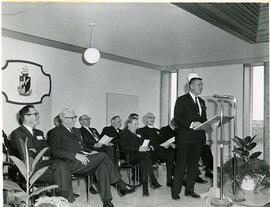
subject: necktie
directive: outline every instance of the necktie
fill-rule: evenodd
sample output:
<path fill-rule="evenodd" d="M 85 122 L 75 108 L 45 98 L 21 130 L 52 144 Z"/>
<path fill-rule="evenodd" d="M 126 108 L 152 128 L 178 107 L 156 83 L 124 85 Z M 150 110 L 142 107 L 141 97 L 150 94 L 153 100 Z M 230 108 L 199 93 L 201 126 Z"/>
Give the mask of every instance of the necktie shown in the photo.
<path fill-rule="evenodd" d="M 195 97 L 195 99 L 196 109 L 199 115 L 200 115 L 199 105 L 197 104 L 199 104 L 198 101 L 198 97 Z"/>

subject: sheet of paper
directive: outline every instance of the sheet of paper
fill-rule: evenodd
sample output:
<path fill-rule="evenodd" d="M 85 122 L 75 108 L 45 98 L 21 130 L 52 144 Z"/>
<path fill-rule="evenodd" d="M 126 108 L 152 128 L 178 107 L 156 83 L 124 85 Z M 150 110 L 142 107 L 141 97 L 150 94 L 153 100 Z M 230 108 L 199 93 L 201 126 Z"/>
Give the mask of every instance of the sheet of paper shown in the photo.
<path fill-rule="evenodd" d="M 37 140 L 43 140 L 43 137 L 41 136 L 36 136 L 37 138 Z"/>
<path fill-rule="evenodd" d="M 145 139 L 142 145 L 143 146 L 145 147 L 148 146 L 148 145 L 150 141 L 151 140 Z"/>
<path fill-rule="evenodd" d="M 100 143 L 106 145 L 114 138 L 110 137 L 109 137 L 105 135 L 106 136 L 104 136 L 100 139 L 98 143 Z"/>
<path fill-rule="evenodd" d="M 165 147 L 174 142 L 175 142 L 175 137 L 173 137 L 169 139 L 168 140 L 161 144 L 160 145 L 160 146 Z"/>

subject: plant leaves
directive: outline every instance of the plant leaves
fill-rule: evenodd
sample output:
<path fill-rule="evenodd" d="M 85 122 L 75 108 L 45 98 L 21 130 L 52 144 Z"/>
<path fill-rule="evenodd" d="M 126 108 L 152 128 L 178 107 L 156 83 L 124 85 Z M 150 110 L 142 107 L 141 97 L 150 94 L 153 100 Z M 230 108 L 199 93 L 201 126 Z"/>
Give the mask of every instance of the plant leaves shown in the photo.
<path fill-rule="evenodd" d="M 24 192 L 19 192 L 11 193 L 13 196 L 21 199 L 25 201 L 28 199 L 28 194 L 27 193 L 23 191 Z"/>
<path fill-rule="evenodd" d="M 249 150 L 249 151 L 253 149 L 255 147 L 256 147 L 257 144 L 253 142 L 251 143 L 248 145 L 247 144 L 247 148 L 246 146 L 247 150 Z"/>
<path fill-rule="evenodd" d="M 50 190 L 56 188 L 58 188 L 58 185 L 49 185 L 51 186 L 41 187 L 39 188 L 34 191 L 30 196 L 31 197 L 34 195 L 38 195 L 40 193 L 44 191 Z"/>
<path fill-rule="evenodd" d="M 251 140 L 250 142 L 251 142 L 255 139 L 257 135 L 254 135 Z"/>
<path fill-rule="evenodd" d="M 232 151 L 242 156 L 242 151 L 244 150 L 240 148 L 236 148 Z"/>
<path fill-rule="evenodd" d="M 8 180 L 3 180 L 3 189 L 10 190 L 16 190 L 23 191 L 20 186 L 16 183 L 12 181 Z"/>
<path fill-rule="evenodd" d="M 240 147 L 244 147 L 246 145 L 244 140 L 236 136 L 235 137 L 238 141 L 240 143 Z"/>
<path fill-rule="evenodd" d="M 31 177 L 30 180 L 30 187 L 34 184 L 37 179 L 50 167 L 48 166 L 44 166 L 46 167 L 43 167 L 35 172 Z"/>
<path fill-rule="evenodd" d="M 242 147 L 241 143 L 235 138 L 233 139 L 232 140 L 240 147 Z"/>
<path fill-rule="evenodd" d="M 14 156 L 10 156 L 10 158 L 18 168 L 20 172 L 23 176 L 25 179 L 25 180 L 27 179 L 26 176 L 26 169 L 27 171 L 26 166 L 21 160 Z"/>
<path fill-rule="evenodd" d="M 251 140 L 251 138 L 252 137 L 248 136 L 244 139 L 245 143 L 245 144 L 249 144 Z"/>
<path fill-rule="evenodd" d="M 36 156 L 32 164 L 30 175 L 30 177 L 35 170 L 36 165 L 44 153 L 47 151 L 48 147 L 46 147 L 40 151 Z"/>
<path fill-rule="evenodd" d="M 254 159 L 260 156 L 262 152 L 256 151 L 258 152 L 254 152 L 250 157 L 250 159 Z"/>

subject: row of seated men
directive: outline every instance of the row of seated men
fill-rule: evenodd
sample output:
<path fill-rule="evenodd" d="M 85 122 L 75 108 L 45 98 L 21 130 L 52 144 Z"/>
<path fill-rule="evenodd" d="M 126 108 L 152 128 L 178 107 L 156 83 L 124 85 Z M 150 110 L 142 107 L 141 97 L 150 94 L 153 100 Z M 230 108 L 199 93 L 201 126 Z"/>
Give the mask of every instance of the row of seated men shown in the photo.
<path fill-rule="evenodd" d="M 59 186 L 57 193 L 62 196 L 66 197 L 69 201 L 73 201 L 73 195 L 70 176 L 73 175 L 91 174 L 95 173 L 99 187 L 98 190 L 105 206 L 113 206 L 110 188 L 110 184 L 117 184 L 119 193 L 122 195 L 133 192 L 137 186 L 129 186 L 122 181 L 115 166 L 120 156 L 119 151 L 124 153 L 124 156 L 132 163 L 140 165 L 141 180 L 143 196 L 149 196 L 148 185 L 148 181 L 150 177 L 150 186 L 155 189 L 161 187 L 154 174 L 152 164 L 157 161 L 165 162 L 167 171 L 167 186 L 171 186 L 173 175 L 175 159 L 175 151 L 176 145 L 173 143 L 166 147 L 160 147 L 161 143 L 176 135 L 173 124 L 163 127 L 159 130 L 153 127 L 155 118 L 152 113 L 148 113 L 142 118 L 146 127 L 138 128 L 138 114 L 131 114 L 126 122 L 123 130 L 120 129 L 122 124 L 120 116 L 114 116 L 111 120 L 111 125 L 104 128 L 100 135 L 96 129 L 90 127 L 90 117 L 86 115 L 79 116 L 79 120 L 81 127 L 79 130 L 74 127 L 77 116 L 73 110 L 67 109 L 64 110 L 54 119 L 56 127 L 49 131 L 47 135 L 47 143 L 44 139 L 42 131 L 35 129 L 39 122 L 39 115 L 34 106 L 29 105 L 22 108 L 19 112 L 19 119 L 21 126 L 12 132 L 11 137 L 12 152 L 21 158 L 23 157 L 18 139 L 25 140 L 26 137 L 30 138 L 28 142 L 28 146 L 31 157 L 34 157 L 44 146 L 49 145 L 51 150 L 46 153 L 53 158 L 46 161 L 42 161 L 39 168 L 45 165 L 50 165 L 49 170 L 43 175 L 41 179 L 57 184 Z M 211 178 L 210 170 L 211 168 L 211 158 L 209 161 L 209 151 L 202 153 L 202 158 L 207 168 L 207 172 Z M 99 139 L 105 135 L 115 138 L 106 146 L 98 143 Z M 142 146 L 143 139 L 150 139 L 149 146 Z M 204 182 L 198 176 L 199 182 Z"/>
<path fill-rule="evenodd" d="M 46 141 L 42 131 L 35 128 L 39 123 L 39 113 L 33 105 L 26 105 L 18 113 L 18 119 L 21 126 L 11 132 L 10 149 L 10 154 L 18 157 L 23 161 L 25 158 L 21 141 L 25 142 L 27 138 L 27 146 L 30 158 L 30 159 L 34 159 L 37 155 L 44 147 L 49 146 L 49 150 L 44 154 L 50 156 L 50 160 L 41 160 L 36 166 L 36 171 L 44 166 L 49 166 L 48 170 L 39 178 L 39 182 L 47 182 L 50 184 L 57 184 L 56 195 L 66 197 L 70 203 L 74 200 L 72 186 L 72 175 L 78 176 L 95 175 L 98 185 L 98 190 L 104 207 L 113 207 L 111 189 L 111 185 L 115 186 L 120 196 L 124 196 L 126 194 L 134 192 L 137 186 L 131 186 L 125 183 L 121 178 L 118 170 L 106 153 L 94 151 L 86 147 L 81 137 L 79 130 L 75 128 L 76 115 L 74 111 L 70 109 L 64 109 L 59 115 L 61 122 L 61 124 L 48 132 Z"/>

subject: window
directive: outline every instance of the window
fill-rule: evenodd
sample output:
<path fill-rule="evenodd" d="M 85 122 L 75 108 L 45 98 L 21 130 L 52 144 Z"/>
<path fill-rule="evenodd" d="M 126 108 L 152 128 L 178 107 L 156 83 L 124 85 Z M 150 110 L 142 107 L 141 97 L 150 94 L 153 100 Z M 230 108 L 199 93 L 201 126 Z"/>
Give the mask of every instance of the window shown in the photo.
<path fill-rule="evenodd" d="M 258 145 L 252 150 L 255 151 L 261 151 L 262 153 L 261 157 L 259 158 L 263 158 L 263 148 L 264 142 L 263 144 L 264 136 L 263 132 L 264 116 L 264 66 L 260 65 L 261 66 L 253 66 L 252 71 L 252 136 L 257 135 L 255 139 L 256 144 Z"/>
<path fill-rule="evenodd" d="M 174 107 L 177 97 L 177 72 L 174 72 L 170 74 L 170 121 L 174 116 Z"/>

